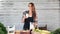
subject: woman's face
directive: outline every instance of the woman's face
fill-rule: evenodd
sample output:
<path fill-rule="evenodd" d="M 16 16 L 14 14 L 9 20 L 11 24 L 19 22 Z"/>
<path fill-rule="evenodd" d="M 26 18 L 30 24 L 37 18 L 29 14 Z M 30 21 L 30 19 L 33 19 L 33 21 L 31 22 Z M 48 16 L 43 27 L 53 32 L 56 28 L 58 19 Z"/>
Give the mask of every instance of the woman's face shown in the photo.
<path fill-rule="evenodd" d="M 30 11 L 33 11 L 33 7 L 30 3 L 28 6 L 28 7 Z"/>

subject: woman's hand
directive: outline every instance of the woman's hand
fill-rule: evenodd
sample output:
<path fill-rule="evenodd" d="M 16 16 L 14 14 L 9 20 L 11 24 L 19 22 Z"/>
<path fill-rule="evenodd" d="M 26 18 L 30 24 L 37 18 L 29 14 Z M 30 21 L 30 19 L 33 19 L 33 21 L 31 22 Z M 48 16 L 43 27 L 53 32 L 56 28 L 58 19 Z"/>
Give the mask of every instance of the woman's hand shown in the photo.
<path fill-rule="evenodd" d="M 38 24 L 39 23 L 35 22 L 33 24 L 35 28 L 38 28 Z"/>

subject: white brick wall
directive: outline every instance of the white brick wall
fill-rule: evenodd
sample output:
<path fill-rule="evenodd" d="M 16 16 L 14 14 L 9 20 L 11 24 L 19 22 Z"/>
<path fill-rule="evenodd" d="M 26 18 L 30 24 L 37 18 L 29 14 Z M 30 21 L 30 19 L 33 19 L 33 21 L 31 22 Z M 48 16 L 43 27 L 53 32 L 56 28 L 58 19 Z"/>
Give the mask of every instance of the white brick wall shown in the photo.
<path fill-rule="evenodd" d="M 0 0 L 0 21 L 6 25 L 4 26 L 10 25 L 8 26 L 15 25 L 16 25 L 16 30 L 21 30 L 22 28 L 21 29 L 22 23 L 21 24 L 22 13 L 23 11 L 28 10 L 28 4 L 29 2 L 33 2 L 35 5 L 38 17 L 38 20 L 39 26 L 47 24 L 48 25 L 47 29 L 48 27 L 48 30 L 53 30 L 59 27 L 59 1 L 57 0 Z"/>

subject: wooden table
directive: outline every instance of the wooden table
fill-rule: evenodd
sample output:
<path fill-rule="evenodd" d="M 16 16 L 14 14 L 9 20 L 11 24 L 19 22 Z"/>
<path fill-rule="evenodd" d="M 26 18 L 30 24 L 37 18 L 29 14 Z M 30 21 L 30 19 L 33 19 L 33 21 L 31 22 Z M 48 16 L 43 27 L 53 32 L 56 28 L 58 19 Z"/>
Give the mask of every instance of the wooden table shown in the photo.
<path fill-rule="evenodd" d="M 26 31 L 22 30 L 23 31 L 16 30 L 15 34 L 30 34 L 30 31 Z"/>

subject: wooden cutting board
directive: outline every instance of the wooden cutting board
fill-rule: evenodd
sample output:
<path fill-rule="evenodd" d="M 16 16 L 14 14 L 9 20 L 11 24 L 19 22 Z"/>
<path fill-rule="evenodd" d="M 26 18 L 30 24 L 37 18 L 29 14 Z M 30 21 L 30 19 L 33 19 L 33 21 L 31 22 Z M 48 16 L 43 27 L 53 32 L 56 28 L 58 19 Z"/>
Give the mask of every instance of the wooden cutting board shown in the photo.
<path fill-rule="evenodd" d="M 16 34 L 20 34 L 20 30 L 16 30 L 15 33 Z"/>

